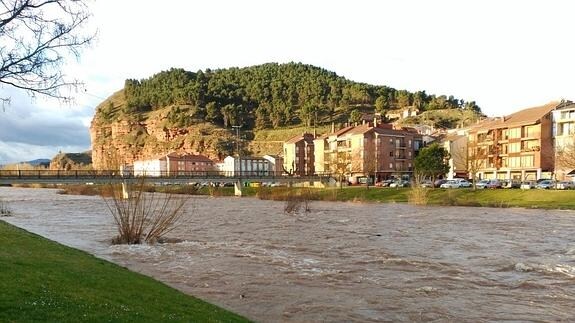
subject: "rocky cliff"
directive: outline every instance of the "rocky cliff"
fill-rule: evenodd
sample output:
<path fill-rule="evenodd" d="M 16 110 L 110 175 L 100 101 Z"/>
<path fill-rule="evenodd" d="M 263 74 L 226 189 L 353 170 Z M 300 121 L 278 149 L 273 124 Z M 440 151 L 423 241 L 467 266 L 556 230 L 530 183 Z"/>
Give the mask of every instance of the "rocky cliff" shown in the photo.
<path fill-rule="evenodd" d="M 96 114 L 91 123 L 90 131 L 92 147 L 92 160 L 94 169 L 115 169 L 124 164 L 130 164 L 139 159 L 145 159 L 172 152 L 183 154 L 202 154 L 214 160 L 220 160 L 236 151 L 236 135 L 231 130 L 219 127 L 211 123 L 203 122 L 195 123 L 189 126 L 179 127 L 170 126 L 169 114 L 173 107 L 168 107 L 150 112 L 143 116 L 125 116 L 119 119 L 107 120 L 104 114 L 100 112 L 102 107 L 119 110 L 124 103 L 122 91 L 119 91 L 98 106 Z M 243 139 L 242 142 L 244 153 L 252 153 L 258 155 L 281 153 L 282 148 L 282 142 L 265 142 L 251 141 Z"/>

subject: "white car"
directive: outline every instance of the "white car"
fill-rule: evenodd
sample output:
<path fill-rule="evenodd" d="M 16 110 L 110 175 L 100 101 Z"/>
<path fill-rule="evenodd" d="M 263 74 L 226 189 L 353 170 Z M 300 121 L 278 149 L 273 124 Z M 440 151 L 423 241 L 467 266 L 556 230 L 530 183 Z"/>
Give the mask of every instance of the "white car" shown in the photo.
<path fill-rule="evenodd" d="M 459 184 L 454 180 L 448 180 L 448 181 L 442 184 L 441 184 L 440 188 L 459 188 Z"/>
<path fill-rule="evenodd" d="M 522 182 L 520 186 L 520 189 L 524 190 L 529 189 L 534 189 L 536 185 L 536 182 L 532 181 L 524 181 L 526 182 Z"/>
<path fill-rule="evenodd" d="M 466 188 L 471 187 L 472 184 L 468 181 L 464 179 L 452 179 L 454 180 L 449 180 L 445 183 L 440 186 L 442 188 Z"/>
<path fill-rule="evenodd" d="M 569 181 L 561 181 L 556 183 L 556 189 L 563 190 L 571 189 L 575 188 L 574 183 Z"/>
<path fill-rule="evenodd" d="M 479 189 L 485 189 L 487 185 L 488 183 L 489 185 L 490 180 L 488 179 L 483 179 L 476 183 L 476 188 Z"/>

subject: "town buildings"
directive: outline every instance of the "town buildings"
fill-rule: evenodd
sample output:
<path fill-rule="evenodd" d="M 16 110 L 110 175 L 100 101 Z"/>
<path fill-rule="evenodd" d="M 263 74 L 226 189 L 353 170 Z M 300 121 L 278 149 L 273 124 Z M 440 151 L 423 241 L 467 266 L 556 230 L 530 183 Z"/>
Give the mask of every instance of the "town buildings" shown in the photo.
<path fill-rule="evenodd" d="M 272 175 L 273 169 L 271 163 L 266 159 L 261 157 L 245 156 L 241 156 L 241 158 L 236 156 L 227 156 L 224 160 L 224 164 L 222 168 L 222 175 L 227 176 L 265 176 Z"/>
<path fill-rule="evenodd" d="M 417 152 L 423 145 L 422 137 L 414 129 L 406 128 L 395 128 L 390 124 L 380 124 L 366 123 L 359 126 L 350 126 L 314 139 L 315 157 L 315 169 L 317 173 L 325 172 L 347 178 L 352 183 L 359 181 L 363 178 L 372 177 L 377 181 L 394 177 L 399 178 L 412 175 L 413 169 L 413 161 Z"/>
<path fill-rule="evenodd" d="M 314 156 L 314 135 L 310 133 L 304 133 L 287 140 L 283 145 L 283 169 L 287 174 L 294 175 L 311 175 L 315 173 Z"/>
<path fill-rule="evenodd" d="M 208 158 L 202 155 L 179 155 L 175 153 L 171 153 L 144 160 L 138 160 L 134 162 L 133 167 L 134 176 L 148 176 L 152 177 L 165 176 L 174 176 L 183 175 L 200 172 L 214 171 L 214 162 Z"/>
<path fill-rule="evenodd" d="M 488 119 L 476 125 L 469 130 L 468 136 L 467 172 L 475 173 L 477 178 L 486 178 L 511 179 L 523 181 L 539 179 L 543 177 L 550 178 L 554 169 L 553 122 L 552 113 L 561 103 L 555 102 L 540 106 L 521 110 L 505 117 Z"/>
<path fill-rule="evenodd" d="M 571 179 L 575 168 L 575 104 L 570 101 L 565 101 L 560 103 L 552 113 L 554 123 L 553 128 L 555 157 L 555 162 L 554 166 L 555 170 L 555 177 L 560 180 Z"/>

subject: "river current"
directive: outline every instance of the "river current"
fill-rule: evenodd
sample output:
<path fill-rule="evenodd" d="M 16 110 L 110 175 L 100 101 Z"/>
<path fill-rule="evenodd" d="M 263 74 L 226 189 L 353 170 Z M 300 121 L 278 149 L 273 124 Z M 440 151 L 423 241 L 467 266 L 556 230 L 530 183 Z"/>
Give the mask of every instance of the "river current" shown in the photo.
<path fill-rule="evenodd" d="M 230 197 L 191 197 L 183 223 L 168 236 L 180 242 L 137 246 L 111 245 L 110 240 L 116 233 L 111 215 L 100 197 L 59 195 L 55 189 L 0 188 L 0 197 L 13 209 L 14 215 L 3 220 L 66 245 L 87 251 L 97 256 L 153 277 L 183 291 L 259 322 L 351 322 L 444 321 L 471 322 L 504 321 L 575 321 L 575 211 L 450 207 L 425 207 L 402 204 L 371 204 L 328 202 L 313 202 L 309 214 L 284 215 L 282 202 Z"/>

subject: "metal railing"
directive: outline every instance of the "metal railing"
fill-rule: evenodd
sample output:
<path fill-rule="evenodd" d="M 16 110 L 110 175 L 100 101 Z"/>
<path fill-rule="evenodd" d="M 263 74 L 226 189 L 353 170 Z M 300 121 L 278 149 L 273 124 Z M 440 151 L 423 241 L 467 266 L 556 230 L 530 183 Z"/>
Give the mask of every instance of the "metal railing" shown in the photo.
<path fill-rule="evenodd" d="M 263 182 L 290 181 L 298 182 L 324 180 L 332 176 L 328 173 L 319 173 L 304 176 L 296 175 L 289 176 L 288 174 L 280 172 L 264 171 L 244 171 L 240 172 L 208 171 L 165 171 L 147 172 L 143 174 L 139 174 L 132 172 L 122 172 L 114 170 L 0 170 L 0 183 L 37 182 L 104 182 L 128 180 L 146 178 L 152 181 L 156 180 L 182 182 L 187 181 L 226 182 L 238 180 L 249 181 L 261 181 Z"/>

